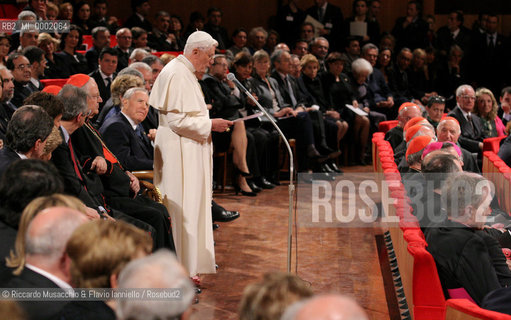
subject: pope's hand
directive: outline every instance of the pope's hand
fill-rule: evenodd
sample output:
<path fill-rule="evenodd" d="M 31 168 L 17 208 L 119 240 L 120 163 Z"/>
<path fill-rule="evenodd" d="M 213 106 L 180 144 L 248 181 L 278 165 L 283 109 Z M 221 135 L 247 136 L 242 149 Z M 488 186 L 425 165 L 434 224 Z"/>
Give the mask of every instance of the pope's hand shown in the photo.
<path fill-rule="evenodd" d="M 228 131 L 229 127 L 233 125 L 233 122 L 231 121 L 219 118 L 217 118 L 211 120 L 212 124 L 212 131 L 221 132 L 223 132 Z"/>

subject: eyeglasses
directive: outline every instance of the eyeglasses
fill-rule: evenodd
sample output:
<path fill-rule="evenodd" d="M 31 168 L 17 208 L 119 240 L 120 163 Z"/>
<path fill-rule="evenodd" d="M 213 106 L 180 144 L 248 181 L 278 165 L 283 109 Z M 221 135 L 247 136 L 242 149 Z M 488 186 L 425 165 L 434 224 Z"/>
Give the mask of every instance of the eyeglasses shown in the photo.
<path fill-rule="evenodd" d="M 24 71 L 22 70 L 26 69 L 30 69 L 31 67 L 31 65 L 29 64 L 21 64 L 17 66 L 14 68 L 20 70 Z"/>
<path fill-rule="evenodd" d="M 476 97 L 474 96 L 464 95 L 459 96 L 464 99 L 473 100 L 475 101 Z"/>
<path fill-rule="evenodd" d="M 439 103 L 444 104 L 446 100 L 445 99 L 444 97 L 440 96 L 434 96 L 429 99 L 429 103 L 428 103 L 430 106 L 435 103 Z"/>
<path fill-rule="evenodd" d="M 119 36 L 118 38 L 123 39 L 130 40 L 133 38 L 130 36 Z"/>

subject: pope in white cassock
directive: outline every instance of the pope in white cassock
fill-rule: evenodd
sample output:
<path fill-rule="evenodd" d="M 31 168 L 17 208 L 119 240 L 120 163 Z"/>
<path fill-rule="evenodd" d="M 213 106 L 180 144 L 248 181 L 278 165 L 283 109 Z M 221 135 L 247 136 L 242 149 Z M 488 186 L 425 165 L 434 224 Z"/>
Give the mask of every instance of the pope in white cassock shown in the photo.
<path fill-rule="evenodd" d="M 161 191 L 164 204 L 170 213 L 172 221 L 172 229 L 178 258 L 192 277 L 201 273 L 215 273 L 215 260 L 212 225 L 211 207 L 212 193 L 212 153 L 211 130 L 221 132 L 228 130 L 233 122 L 222 119 L 210 119 L 201 88 L 195 73 L 204 73 L 213 61 L 217 42 L 207 32 L 197 31 L 188 36 L 184 52 L 165 66 L 154 83 L 148 103 L 159 110 L 159 125 L 155 141 L 154 172 L 154 183 Z"/>

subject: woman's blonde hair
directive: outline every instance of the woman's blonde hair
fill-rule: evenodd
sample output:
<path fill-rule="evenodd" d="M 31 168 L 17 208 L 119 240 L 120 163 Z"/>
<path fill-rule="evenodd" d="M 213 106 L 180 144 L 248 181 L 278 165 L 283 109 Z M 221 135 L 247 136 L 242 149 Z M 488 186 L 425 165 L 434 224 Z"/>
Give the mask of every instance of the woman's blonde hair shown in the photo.
<path fill-rule="evenodd" d="M 68 207 L 79 211 L 85 214 L 86 208 L 84 204 L 79 199 L 72 196 L 60 194 L 53 194 L 53 195 L 35 198 L 25 208 L 22 213 L 15 242 L 14 249 L 10 251 L 10 256 L 6 258 L 6 265 L 11 268 L 16 268 L 13 272 L 14 275 L 19 275 L 23 270 L 25 262 L 25 238 L 28 227 L 31 221 L 42 211 L 48 208 L 55 207 Z"/>
<path fill-rule="evenodd" d="M 138 87 L 144 87 L 144 82 L 141 78 L 134 75 L 128 74 L 124 74 L 115 78 L 111 85 L 111 92 L 112 98 L 114 105 L 118 105 L 121 103 L 121 99 L 126 91 L 131 88 Z"/>
<path fill-rule="evenodd" d="M 482 87 L 478 89 L 477 89 L 475 95 L 476 93 L 476 101 L 474 111 L 474 113 L 483 118 L 487 120 L 494 120 L 497 116 L 498 109 L 498 105 L 496 100 L 491 90 L 490 90 L 486 88 Z M 483 116 L 479 108 L 479 105 L 477 101 L 479 97 L 480 97 L 485 94 L 489 95 L 492 102 L 492 108 L 490 112 L 489 112 L 487 116 Z"/>
<path fill-rule="evenodd" d="M 120 221 L 97 220 L 82 225 L 75 230 L 68 242 L 66 248 L 66 252 L 71 261 L 70 270 L 72 282 L 76 287 L 89 288 L 111 288 L 110 277 L 113 275 L 117 275 L 126 264 L 141 254 L 147 255 L 151 253 L 152 249 L 152 240 L 149 234 L 127 223 Z"/>
<path fill-rule="evenodd" d="M 310 54 L 307 54 L 303 56 L 300 61 L 300 66 L 301 64 L 302 69 L 305 68 L 306 65 L 310 63 L 315 63 L 319 65 L 319 61 L 318 60 L 314 55 Z"/>
<path fill-rule="evenodd" d="M 43 32 L 38 35 L 38 39 L 37 40 L 38 46 L 40 46 L 42 42 L 48 41 L 53 42 L 56 47 L 55 48 L 56 51 L 60 43 L 60 40 L 56 39 L 49 34 Z"/>
<path fill-rule="evenodd" d="M 309 284 L 295 275 L 279 272 L 265 274 L 260 282 L 248 285 L 245 289 L 240 304 L 240 320 L 265 320 L 280 319 L 286 308 L 290 305 L 299 300 L 313 296 L 313 293 Z"/>
<path fill-rule="evenodd" d="M 50 134 L 46 140 L 46 143 L 44 149 L 44 155 L 49 155 L 63 142 L 60 132 L 58 128 L 54 126 L 51 133 Z"/>

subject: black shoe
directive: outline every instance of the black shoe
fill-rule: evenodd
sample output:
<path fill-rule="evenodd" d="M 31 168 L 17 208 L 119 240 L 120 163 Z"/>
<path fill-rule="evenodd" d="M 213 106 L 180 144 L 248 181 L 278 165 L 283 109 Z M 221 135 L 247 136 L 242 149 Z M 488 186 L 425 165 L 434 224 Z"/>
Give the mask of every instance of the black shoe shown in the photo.
<path fill-rule="evenodd" d="M 261 189 L 252 179 L 248 180 L 247 179 L 247 183 L 250 188 L 253 192 L 258 193 L 262 191 L 262 187 Z"/>
<path fill-rule="evenodd" d="M 333 171 L 329 166 L 328 163 L 325 162 L 321 164 L 319 168 L 319 172 L 324 173 L 334 173 L 334 169 Z"/>
<path fill-rule="evenodd" d="M 331 161 L 330 163 L 329 161 L 329 167 L 337 173 L 341 173 L 342 175 L 343 171 L 339 168 L 338 167 L 335 162 Z"/>
<path fill-rule="evenodd" d="M 324 155 L 323 155 L 320 153 L 318 151 L 312 143 L 311 145 L 307 146 L 307 157 L 311 159 L 317 160 L 318 162 L 322 162 L 326 160 L 329 157 Z"/>
<path fill-rule="evenodd" d="M 263 189 L 271 189 L 275 188 L 275 185 L 269 181 L 264 177 L 260 177 L 254 181 L 256 185 L 257 186 Z"/>
<path fill-rule="evenodd" d="M 335 176 L 333 174 L 329 173 L 314 173 L 313 175 L 313 179 L 316 180 L 332 181 L 336 180 Z"/>
<path fill-rule="evenodd" d="M 236 219 L 239 218 L 240 214 L 238 211 L 229 211 L 224 208 L 216 203 L 215 201 L 212 201 L 212 220 L 216 222 L 228 222 Z"/>
<path fill-rule="evenodd" d="M 213 230 L 217 230 L 220 226 L 218 224 L 214 223 L 213 222 L 212 228 L 213 226 Z"/>
<path fill-rule="evenodd" d="M 234 186 L 235 190 L 235 194 L 238 195 L 238 193 L 240 193 L 245 196 L 253 197 L 257 196 L 257 193 L 253 191 L 245 191 L 241 189 L 238 185 L 236 185 Z"/>

